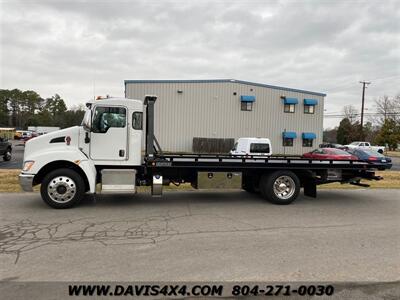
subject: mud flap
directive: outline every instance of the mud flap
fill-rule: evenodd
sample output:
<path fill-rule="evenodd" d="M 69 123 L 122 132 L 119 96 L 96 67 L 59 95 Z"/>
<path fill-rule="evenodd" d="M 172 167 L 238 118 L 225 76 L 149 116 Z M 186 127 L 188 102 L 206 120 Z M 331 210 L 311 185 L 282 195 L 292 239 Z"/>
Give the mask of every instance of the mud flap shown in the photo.
<path fill-rule="evenodd" d="M 310 197 L 316 198 L 317 194 L 316 182 L 304 182 L 304 195 Z"/>

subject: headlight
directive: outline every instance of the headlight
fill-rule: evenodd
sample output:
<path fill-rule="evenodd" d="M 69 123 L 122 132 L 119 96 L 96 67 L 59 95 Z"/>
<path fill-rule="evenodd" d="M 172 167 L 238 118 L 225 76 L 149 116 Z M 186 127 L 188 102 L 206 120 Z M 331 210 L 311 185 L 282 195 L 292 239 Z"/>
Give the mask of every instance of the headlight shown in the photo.
<path fill-rule="evenodd" d="M 23 172 L 28 172 L 32 167 L 34 163 L 34 161 L 25 161 L 22 169 Z"/>

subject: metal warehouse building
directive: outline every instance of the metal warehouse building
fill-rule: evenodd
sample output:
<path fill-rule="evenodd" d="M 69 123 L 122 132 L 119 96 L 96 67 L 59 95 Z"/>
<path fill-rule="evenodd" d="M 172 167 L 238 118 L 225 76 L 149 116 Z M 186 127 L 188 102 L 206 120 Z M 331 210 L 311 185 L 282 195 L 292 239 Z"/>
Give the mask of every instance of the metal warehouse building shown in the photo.
<path fill-rule="evenodd" d="M 325 94 L 321 93 L 231 79 L 216 80 L 125 80 L 125 97 L 143 100 L 146 94 L 154 94 L 158 96 L 155 108 L 155 132 L 158 140 L 163 150 L 173 151 L 192 152 L 193 137 L 214 138 L 232 138 L 236 139 L 240 137 L 266 137 L 271 139 L 273 154 L 301 154 L 311 150 L 322 142 L 324 100 Z"/>

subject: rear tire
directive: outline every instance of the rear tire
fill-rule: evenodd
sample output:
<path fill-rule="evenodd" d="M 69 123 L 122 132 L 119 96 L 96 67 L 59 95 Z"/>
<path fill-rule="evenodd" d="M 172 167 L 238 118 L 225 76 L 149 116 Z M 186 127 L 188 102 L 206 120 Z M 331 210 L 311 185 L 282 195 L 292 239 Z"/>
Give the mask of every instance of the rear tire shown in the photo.
<path fill-rule="evenodd" d="M 265 174 L 261 177 L 260 184 L 260 188 L 261 194 L 265 199 L 274 204 L 283 205 L 287 205 L 291 203 L 298 197 L 300 190 L 300 181 L 298 177 L 293 172 L 289 171 L 276 171 L 272 173 Z"/>
<path fill-rule="evenodd" d="M 62 169 L 55 170 L 46 175 L 41 184 L 41 196 L 45 203 L 54 208 L 59 209 L 69 208 L 74 206 L 78 204 L 82 199 L 84 195 L 85 191 L 85 186 L 84 182 L 82 178 L 78 173 L 71 169 L 64 168 Z"/>

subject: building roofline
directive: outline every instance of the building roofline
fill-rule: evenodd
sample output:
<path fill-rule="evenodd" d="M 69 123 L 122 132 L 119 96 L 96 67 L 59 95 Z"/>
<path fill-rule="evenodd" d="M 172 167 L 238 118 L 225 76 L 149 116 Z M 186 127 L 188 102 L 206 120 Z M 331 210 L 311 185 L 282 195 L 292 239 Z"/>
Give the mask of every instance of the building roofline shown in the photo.
<path fill-rule="evenodd" d="M 124 80 L 124 84 L 126 88 L 126 84 L 133 83 L 137 84 L 138 83 L 227 83 L 227 82 L 243 84 L 264 87 L 274 89 L 287 91 L 294 92 L 305 93 L 313 95 L 325 97 L 327 95 L 324 93 L 316 92 L 298 89 L 291 88 L 272 85 L 258 83 L 252 82 L 233 79 L 201 79 L 197 80 Z"/>

